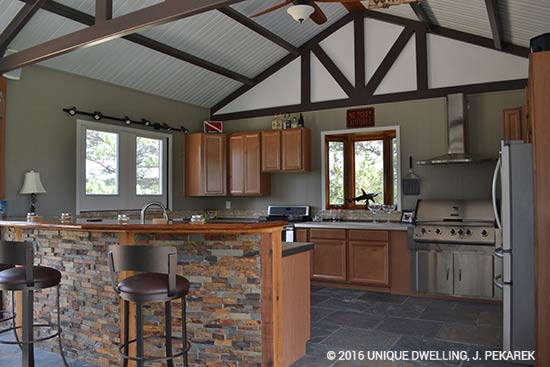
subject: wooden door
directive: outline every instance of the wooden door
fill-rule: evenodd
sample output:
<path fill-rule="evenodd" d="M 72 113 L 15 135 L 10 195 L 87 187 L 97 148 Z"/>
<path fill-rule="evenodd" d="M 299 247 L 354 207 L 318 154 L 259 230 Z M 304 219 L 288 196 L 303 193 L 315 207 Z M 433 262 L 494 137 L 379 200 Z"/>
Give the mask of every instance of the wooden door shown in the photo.
<path fill-rule="evenodd" d="M 312 279 L 337 282 L 346 282 L 346 231 L 334 229 L 310 229 L 309 234 L 311 242 L 315 243 L 315 249 L 313 250 L 312 267 Z"/>
<path fill-rule="evenodd" d="M 522 118 L 522 107 L 512 108 L 503 110 L 503 119 L 504 141 L 519 140 L 523 140 Z"/>
<path fill-rule="evenodd" d="M 282 138 L 281 136 L 282 144 L 282 171 L 299 171 L 303 170 L 302 140 L 303 129 L 288 129 L 282 131 Z"/>
<path fill-rule="evenodd" d="M 263 172 L 271 172 L 280 171 L 282 167 L 281 164 L 281 131 L 277 130 L 272 131 L 263 131 L 261 134 L 261 157 L 262 161 L 261 163 Z"/>
<path fill-rule="evenodd" d="M 389 242 L 360 241 L 350 241 L 348 250 L 349 282 L 379 286 L 389 286 Z"/>
<path fill-rule="evenodd" d="M 245 193 L 245 140 L 243 135 L 237 134 L 229 136 L 229 163 L 230 167 L 229 188 L 231 195 L 241 195 Z"/>
<path fill-rule="evenodd" d="M 226 136 L 221 134 L 203 134 L 203 151 L 204 183 L 203 181 L 205 195 L 226 195 Z"/>

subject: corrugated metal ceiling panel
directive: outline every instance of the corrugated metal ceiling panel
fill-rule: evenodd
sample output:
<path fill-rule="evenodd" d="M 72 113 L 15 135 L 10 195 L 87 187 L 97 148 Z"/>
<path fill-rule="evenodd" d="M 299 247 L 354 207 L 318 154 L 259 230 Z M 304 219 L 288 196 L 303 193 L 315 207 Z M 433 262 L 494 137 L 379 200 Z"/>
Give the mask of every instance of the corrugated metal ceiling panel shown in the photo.
<path fill-rule="evenodd" d="M 15 0 L 0 0 L 0 33 L 4 31 L 7 26 L 13 18 L 23 6 L 22 2 Z"/>
<path fill-rule="evenodd" d="M 503 0 L 498 2 L 500 14 L 503 24 L 503 31 L 505 40 L 512 43 L 520 46 L 529 47 L 529 43 L 530 39 L 540 34 L 550 32 L 550 0 L 525 0 L 519 1 Z"/>
<path fill-rule="evenodd" d="M 402 4 L 402 5 L 387 7 L 389 8 L 374 10 L 380 12 L 389 14 L 405 18 L 414 20 L 418 20 L 414 12 L 410 6 L 410 5 L 406 4 Z M 364 1 L 362 2 L 365 7 L 368 7 L 368 1 Z"/>
<path fill-rule="evenodd" d="M 325 24 L 320 25 L 308 20 L 301 24 L 293 20 L 287 12 L 288 6 L 259 17 L 251 18 L 259 24 L 296 46 L 300 46 L 327 27 L 342 17 L 347 14 L 347 10 L 339 3 L 320 3 L 318 4 L 326 15 L 328 20 Z M 283 0 L 250 0 L 232 5 L 233 8 L 248 16 L 255 14 L 280 3 Z"/>
<path fill-rule="evenodd" d="M 118 39 L 100 45 L 80 50 L 45 61 L 42 65 L 138 90 L 172 99 L 207 107 L 211 106 L 239 87 L 240 83 L 154 51 L 132 43 L 123 39 Z"/>
<path fill-rule="evenodd" d="M 113 16 L 115 17 L 120 16 L 161 2 L 164 0 L 113 0 Z M 58 2 L 63 4 L 93 15 L 95 14 L 95 1 L 87 0 L 55 0 Z"/>
<path fill-rule="evenodd" d="M 212 11 L 146 30 L 142 34 L 149 37 L 224 67 L 252 78 L 286 55 L 287 51 L 218 11 Z"/>

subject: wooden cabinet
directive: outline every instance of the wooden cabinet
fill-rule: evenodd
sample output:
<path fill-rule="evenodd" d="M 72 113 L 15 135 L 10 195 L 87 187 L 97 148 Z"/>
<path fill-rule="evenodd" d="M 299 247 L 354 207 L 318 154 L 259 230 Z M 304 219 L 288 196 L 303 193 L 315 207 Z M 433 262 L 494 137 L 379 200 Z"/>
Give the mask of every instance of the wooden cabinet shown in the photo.
<path fill-rule="evenodd" d="M 389 286 L 390 282 L 389 271 L 389 233 L 386 231 L 377 231 L 349 230 L 349 236 L 350 240 L 348 243 L 348 280 L 353 283 L 382 286 Z"/>
<path fill-rule="evenodd" d="M 312 269 L 312 280 L 337 281 L 346 281 L 347 275 L 346 230 L 318 229 L 310 229 L 310 240 L 315 243 L 315 249 L 313 250 Z"/>
<path fill-rule="evenodd" d="M 224 196 L 227 194 L 226 145 L 226 135 L 222 134 L 212 134 L 194 133 L 185 136 L 185 194 L 188 196 Z"/>
<path fill-rule="evenodd" d="M 306 128 L 294 128 L 290 129 L 269 131 L 262 132 L 262 170 L 265 172 L 302 172 L 311 170 L 311 130 Z"/>
<path fill-rule="evenodd" d="M 268 195 L 270 192 L 270 174 L 262 173 L 261 168 L 261 144 L 259 131 L 251 133 L 233 134 L 229 137 L 229 161 L 230 169 L 229 186 L 231 195 L 239 196 Z"/>
<path fill-rule="evenodd" d="M 503 110 L 503 141 L 522 140 L 529 143 L 532 141 L 531 127 L 528 119 L 527 106 L 512 108 Z"/>

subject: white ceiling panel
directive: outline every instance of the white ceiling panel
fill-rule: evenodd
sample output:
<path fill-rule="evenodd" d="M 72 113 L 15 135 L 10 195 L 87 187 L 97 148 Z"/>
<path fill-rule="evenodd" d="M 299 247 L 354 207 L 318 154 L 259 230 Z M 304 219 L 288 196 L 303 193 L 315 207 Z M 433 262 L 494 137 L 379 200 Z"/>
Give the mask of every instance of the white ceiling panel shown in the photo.
<path fill-rule="evenodd" d="M 212 11 L 149 29 L 140 33 L 144 35 L 181 50 L 252 78 L 286 55 L 289 52 L 218 11 Z"/>
<path fill-rule="evenodd" d="M 22 2 L 15 0 L 0 0 L 0 33 L 4 31 L 7 26 L 13 18 L 23 6 Z"/>
<path fill-rule="evenodd" d="M 238 82 L 151 50 L 132 43 L 123 39 L 118 39 L 100 45 L 80 50 L 45 61 L 42 65 L 145 92 L 184 102 L 207 107 L 214 104 L 242 85 Z"/>
<path fill-rule="evenodd" d="M 113 16 L 115 17 L 130 13 L 134 11 L 154 5 L 163 1 L 164 0 L 113 0 Z M 71 7 L 87 13 L 95 16 L 95 1 L 91 0 L 55 0 L 58 2 Z"/>
<path fill-rule="evenodd" d="M 290 5 L 267 14 L 252 19 L 269 30 L 296 46 L 300 46 L 321 31 L 342 17 L 347 14 L 347 10 L 339 3 L 320 3 L 318 4 L 326 15 L 328 20 L 324 25 L 318 25 L 310 20 L 305 21 L 301 24 L 293 20 L 291 16 L 286 12 Z M 282 2 L 281 0 L 250 0 L 232 5 L 233 8 L 248 16 L 250 16 Z"/>
<path fill-rule="evenodd" d="M 505 40 L 519 46 L 529 47 L 529 42 L 531 38 L 541 34 L 550 32 L 550 0 L 524 0 L 520 1 L 510 0 L 502 0 L 498 2 L 500 15 L 503 23 L 503 31 Z"/>

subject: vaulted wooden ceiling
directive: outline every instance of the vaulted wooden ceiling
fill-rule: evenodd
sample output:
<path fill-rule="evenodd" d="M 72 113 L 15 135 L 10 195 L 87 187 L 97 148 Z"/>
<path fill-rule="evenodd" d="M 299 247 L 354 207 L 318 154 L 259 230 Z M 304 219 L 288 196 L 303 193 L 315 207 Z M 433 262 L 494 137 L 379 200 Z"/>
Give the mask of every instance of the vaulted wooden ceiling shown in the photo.
<path fill-rule="evenodd" d="M 244 85 L 253 85 L 267 68 L 298 52 L 300 47 L 348 14 L 348 9 L 337 3 L 320 3 L 329 20 L 322 27 L 310 21 L 300 24 L 292 20 L 284 9 L 250 20 L 249 15 L 276 4 L 280 0 L 249 0 L 240 2 L 221 10 L 213 10 L 152 28 L 95 46 L 78 50 L 40 62 L 44 66 L 139 90 L 184 102 L 211 107 Z M 444 27 L 494 40 L 494 47 L 499 48 L 512 44 L 527 48 L 530 37 L 550 31 L 550 8 L 542 0 L 504 1 L 487 0 L 482 1 L 423 0 L 421 7 L 403 5 L 377 11 L 417 21 L 424 21 L 428 28 Z M 0 44 L 19 51 L 87 27 L 94 22 L 95 0 L 0 0 Z M 162 2 L 161 0 L 113 0 L 113 18 Z"/>

